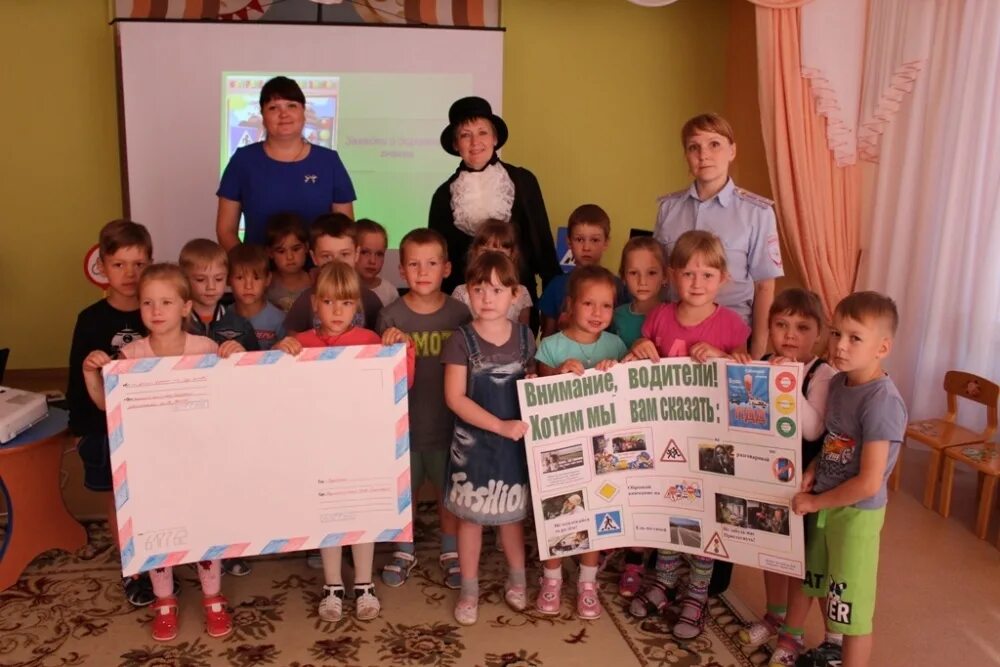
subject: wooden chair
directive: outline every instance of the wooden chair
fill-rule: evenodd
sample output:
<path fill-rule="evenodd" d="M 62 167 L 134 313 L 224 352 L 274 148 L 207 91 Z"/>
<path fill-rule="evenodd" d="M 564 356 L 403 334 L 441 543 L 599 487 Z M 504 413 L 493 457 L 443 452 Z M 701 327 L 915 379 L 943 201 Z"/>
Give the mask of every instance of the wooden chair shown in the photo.
<path fill-rule="evenodd" d="M 942 478 L 940 512 L 943 517 L 949 517 L 956 462 L 963 462 L 977 471 L 979 478 L 979 488 L 978 509 L 975 530 L 977 537 L 986 540 L 990 517 L 995 501 L 998 478 L 1000 478 L 1000 449 L 995 442 L 955 447 L 945 450 L 945 455 Z"/>
<path fill-rule="evenodd" d="M 942 453 L 949 448 L 986 442 L 991 439 L 997 429 L 998 419 L 998 399 L 1000 388 L 997 384 L 973 374 L 959 371 L 948 371 L 945 375 L 943 386 L 947 395 L 947 414 L 942 418 L 928 419 L 910 423 L 905 431 L 905 437 L 925 444 L 931 448 L 931 457 L 926 475 L 923 502 L 925 507 L 932 509 L 941 473 Z M 987 409 L 987 425 L 984 431 L 974 431 L 955 423 L 959 397 L 982 404 Z M 900 484 L 902 455 L 902 448 L 889 483 L 890 490 L 898 490 Z"/>

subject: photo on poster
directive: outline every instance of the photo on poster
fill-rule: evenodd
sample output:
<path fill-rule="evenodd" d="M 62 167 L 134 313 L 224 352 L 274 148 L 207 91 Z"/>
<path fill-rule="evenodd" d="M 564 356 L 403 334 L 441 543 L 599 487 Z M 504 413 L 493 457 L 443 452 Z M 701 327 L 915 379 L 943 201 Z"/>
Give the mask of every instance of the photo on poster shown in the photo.
<path fill-rule="evenodd" d="M 585 462 L 582 444 L 575 444 L 555 449 L 544 450 L 540 453 L 542 464 L 542 470 L 544 474 L 548 474 L 555 473 L 583 466 Z"/>
<path fill-rule="evenodd" d="M 589 530 L 579 530 L 549 537 L 548 542 L 549 551 L 552 557 L 558 557 L 591 550 L 590 542 L 591 543 Z"/>
<path fill-rule="evenodd" d="M 730 428 L 769 432 L 771 428 L 770 401 L 769 394 L 770 366 L 736 365 L 730 364 L 726 368 L 729 423 Z"/>
<path fill-rule="evenodd" d="M 636 431 L 597 435 L 592 438 L 596 474 L 603 474 L 626 470 L 649 469 L 654 467 L 648 435 L 646 431 Z"/>
<path fill-rule="evenodd" d="M 730 444 L 707 442 L 703 442 L 698 444 L 698 469 L 703 472 L 732 476 L 735 475 L 735 459 L 734 446 Z"/>
<path fill-rule="evenodd" d="M 752 529 L 786 536 L 790 536 L 789 517 L 789 506 L 752 500 L 747 500 L 748 527 Z"/>
<path fill-rule="evenodd" d="M 715 495 L 716 501 L 715 505 L 716 511 L 716 521 L 721 524 L 731 526 L 746 528 L 748 527 L 748 501 L 744 498 L 719 493 Z"/>
<path fill-rule="evenodd" d="M 786 505 L 755 500 L 727 494 L 716 494 L 716 521 L 722 525 L 743 528 L 785 536 L 790 536 L 789 517 L 790 508 Z"/>
<path fill-rule="evenodd" d="M 582 515 L 586 514 L 587 510 L 584 499 L 585 495 L 585 491 L 582 489 L 554 496 L 541 501 L 543 517 L 546 521 L 566 516 Z"/>
<path fill-rule="evenodd" d="M 683 517 L 672 517 L 669 519 L 670 533 L 670 541 L 674 544 L 697 548 L 701 546 L 701 522 L 695 519 Z"/>

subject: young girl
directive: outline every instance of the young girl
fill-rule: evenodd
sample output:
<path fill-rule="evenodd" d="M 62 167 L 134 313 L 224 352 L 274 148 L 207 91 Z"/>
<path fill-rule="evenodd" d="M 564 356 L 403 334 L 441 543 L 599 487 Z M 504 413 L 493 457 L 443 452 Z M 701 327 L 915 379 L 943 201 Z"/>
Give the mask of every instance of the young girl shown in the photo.
<path fill-rule="evenodd" d="M 473 240 L 469 250 L 469 263 L 471 264 L 479 255 L 488 250 L 498 251 L 508 256 L 516 267 L 519 261 L 517 237 L 515 228 L 511 223 L 498 220 L 489 220 L 480 227 Z M 530 311 L 532 304 L 530 294 L 525 286 L 519 284 L 514 298 L 509 308 L 507 315 L 509 319 L 522 324 L 529 324 Z M 471 308 L 467 284 L 461 284 L 454 289 L 452 296 Z"/>
<path fill-rule="evenodd" d="M 508 314 L 519 287 L 517 269 L 509 257 L 499 252 L 488 251 L 478 255 L 465 273 L 474 321 L 461 327 L 445 343 L 441 356 L 445 369 L 445 399 L 456 418 L 446 477 L 445 507 L 459 519 L 458 545 L 461 585 L 453 616 L 461 625 L 473 625 L 478 619 L 478 573 L 483 525 L 497 525 L 509 568 L 504 599 L 515 612 L 526 609 L 526 586 L 523 521 L 528 511 L 529 482 L 525 450 L 521 441 L 528 425 L 520 420 L 516 383 L 530 372 L 535 352 L 533 335 L 526 325 L 510 321 Z"/>
<path fill-rule="evenodd" d="M 823 328 L 824 317 L 820 298 L 813 292 L 796 288 L 783 291 L 774 300 L 768 317 L 770 341 L 775 353 L 769 360 L 774 364 L 801 362 L 804 366 L 803 393 L 805 400 L 801 405 L 799 415 L 802 438 L 801 470 L 805 470 L 822 449 L 827 398 L 830 381 L 836 371 L 813 352 Z M 801 650 L 802 628 L 812 599 L 803 594 L 800 580 L 765 570 L 763 574 L 766 594 L 767 612 L 762 620 L 739 631 L 739 639 L 749 647 L 761 646 L 781 631 L 797 645 L 787 647 L 780 641 L 769 663 L 779 665 L 792 664 Z M 840 660 L 842 635 L 827 633 L 825 640 L 815 651 L 830 664 Z"/>
<path fill-rule="evenodd" d="M 631 296 L 631 302 L 620 306 L 615 309 L 610 331 L 618 335 L 626 346 L 630 347 L 642 336 L 641 330 L 647 315 L 662 302 L 661 293 L 667 278 L 667 268 L 662 245 L 652 237 L 638 236 L 630 239 L 623 249 L 620 266 L 620 274 Z M 633 598 L 641 587 L 645 572 L 644 565 L 648 549 L 633 547 L 625 550 L 625 564 L 619 582 L 619 594 L 625 598 Z"/>
<path fill-rule="evenodd" d="M 311 300 L 315 317 L 319 323 L 317 327 L 283 339 L 275 348 L 295 356 L 306 347 L 337 347 L 359 345 L 379 345 L 384 342 L 375 332 L 352 325 L 361 300 L 361 287 L 357 272 L 352 266 L 335 260 L 325 265 L 319 270 Z M 374 543 L 351 544 L 355 576 L 354 585 L 355 617 L 362 621 L 372 620 L 380 614 L 380 601 L 376 596 L 372 577 L 374 549 Z M 317 614 L 326 621 L 336 622 L 342 618 L 345 590 L 342 572 L 342 546 L 320 548 L 325 583 Z M 409 344 L 407 356 L 409 384 L 412 384 L 414 365 L 413 347 Z"/>
<path fill-rule="evenodd" d="M 631 297 L 631 303 L 623 304 L 615 309 L 612 324 L 609 330 L 619 336 L 627 347 L 631 347 L 635 341 L 642 337 L 641 329 L 647 315 L 662 302 L 661 293 L 667 280 L 667 268 L 663 248 L 653 237 L 639 236 L 629 240 L 623 249 L 620 266 L 620 275 L 626 286 Z"/>
<path fill-rule="evenodd" d="M 297 215 L 289 213 L 276 214 L 268 219 L 265 230 L 268 255 L 276 268 L 266 295 L 268 300 L 283 311 L 287 312 L 300 294 L 311 286 L 310 276 L 305 268 L 309 237 L 308 233 L 301 219 Z"/>
<path fill-rule="evenodd" d="M 580 266 L 571 273 L 567 287 L 566 310 L 569 316 L 566 328 L 542 340 L 536 357 L 540 375 L 545 376 L 566 373 L 582 374 L 587 369 L 608 370 L 627 353 L 627 348 L 618 336 L 604 331 L 611 323 L 615 305 L 616 283 L 613 274 L 599 265 Z M 603 611 L 597 592 L 597 576 L 600 551 L 581 553 L 576 608 L 578 617 L 587 620 L 598 619 Z M 540 613 L 551 615 L 558 614 L 561 606 L 562 558 L 545 560 L 540 590 L 535 605 Z"/>
<path fill-rule="evenodd" d="M 364 285 L 377 295 L 382 305 L 386 306 L 399 298 L 399 291 L 394 285 L 380 277 L 384 264 L 388 241 L 387 231 L 381 224 L 369 219 L 363 218 L 356 221 L 355 227 L 358 252 L 355 266 Z"/>
<path fill-rule="evenodd" d="M 736 313 L 715 303 L 716 295 L 727 277 L 725 251 L 719 239 L 709 232 L 694 230 L 682 234 L 677 240 L 669 259 L 669 268 L 679 302 L 662 304 L 650 312 L 642 328 L 642 338 L 634 343 L 629 358 L 648 359 L 657 362 L 662 357 L 689 356 L 699 362 L 730 356 L 744 363 L 751 361 L 745 347 L 751 330 Z M 690 581 L 673 634 L 680 640 L 692 639 L 701 633 L 708 586 L 712 575 L 713 560 L 707 557 L 660 549 L 657 558 L 655 580 L 632 600 L 629 609 L 634 616 L 645 617 L 650 613 L 663 611 L 674 594 L 683 557 L 690 565 Z"/>
<path fill-rule="evenodd" d="M 138 290 L 142 320 L 148 331 L 148 337 L 136 340 L 120 349 L 119 357 L 128 359 L 217 353 L 221 358 L 244 350 L 237 341 L 227 341 L 220 346 L 209 338 L 186 333 L 183 328 L 193 308 L 190 284 L 178 265 L 163 263 L 146 267 L 139 280 Z M 224 637 L 232 631 L 231 617 L 226 608 L 226 600 L 221 594 L 221 560 L 198 562 L 197 571 L 202 588 L 207 633 L 213 637 Z M 177 637 L 179 625 L 177 600 L 173 594 L 173 567 L 155 568 L 149 573 L 156 599 L 152 606 L 154 613 L 152 636 L 157 641 L 170 641 Z M 90 397 L 101 410 L 106 406 L 101 368 L 112 360 L 104 351 L 96 350 L 88 355 L 83 364 L 84 377 Z"/>

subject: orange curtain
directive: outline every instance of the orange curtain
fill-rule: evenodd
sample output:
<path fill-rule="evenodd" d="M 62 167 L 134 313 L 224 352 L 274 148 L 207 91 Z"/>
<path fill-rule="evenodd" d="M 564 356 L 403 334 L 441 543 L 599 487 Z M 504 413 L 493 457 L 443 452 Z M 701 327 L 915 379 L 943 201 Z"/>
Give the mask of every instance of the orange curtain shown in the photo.
<path fill-rule="evenodd" d="M 795 8 L 807 4 L 813 0 L 748 0 L 752 3 L 761 7 L 780 9 Z"/>
<path fill-rule="evenodd" d="M 763 0 L 750 0 L 757 4 L 756 11 L 760 109 L 764 143 L 785 258 L 793 263 L 808 287 L 822 297 L 829 316 L 837 302 L 853 290 L 858 260 L 861 211 L 860 198 L 860 168 L 856 165 L 837 167 L 827 142 L 826 121 L 817 114 L 807 80 L 802 77 L 800 41 L 800 10 L 796 8 L 768 8 Z M 770 5 L 805 4 L 767 0 Z"/>

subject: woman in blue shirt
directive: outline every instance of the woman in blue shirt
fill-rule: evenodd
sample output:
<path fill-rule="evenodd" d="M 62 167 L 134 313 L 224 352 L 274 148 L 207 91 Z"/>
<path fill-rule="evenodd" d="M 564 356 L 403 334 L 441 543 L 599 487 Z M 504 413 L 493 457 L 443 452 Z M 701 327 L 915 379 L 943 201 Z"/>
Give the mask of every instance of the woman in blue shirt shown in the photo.
<path fill-rule="evenodd" d="M 228 250 L 239 243 L 238 231 L 241 212 L 245 218 L 244 242 L 265 245 L 264 231 L 267 219 L 276 213 L 295 213 L 310 222 L 320 215 L 336 211 L 354 217 L 353 205 L 356 195 L 348 173 L 336 151 L 309 143 L 302 135 L 306 117 L 305 95 L 295 81 L 282 75 L 269 80 L 261 89 L 260 106 L 266 135 L 264 140 L 238 149 L 231 158 L 223 174 L 217 193 L 219 199 L 216 228 L 219 243 Z"/>

